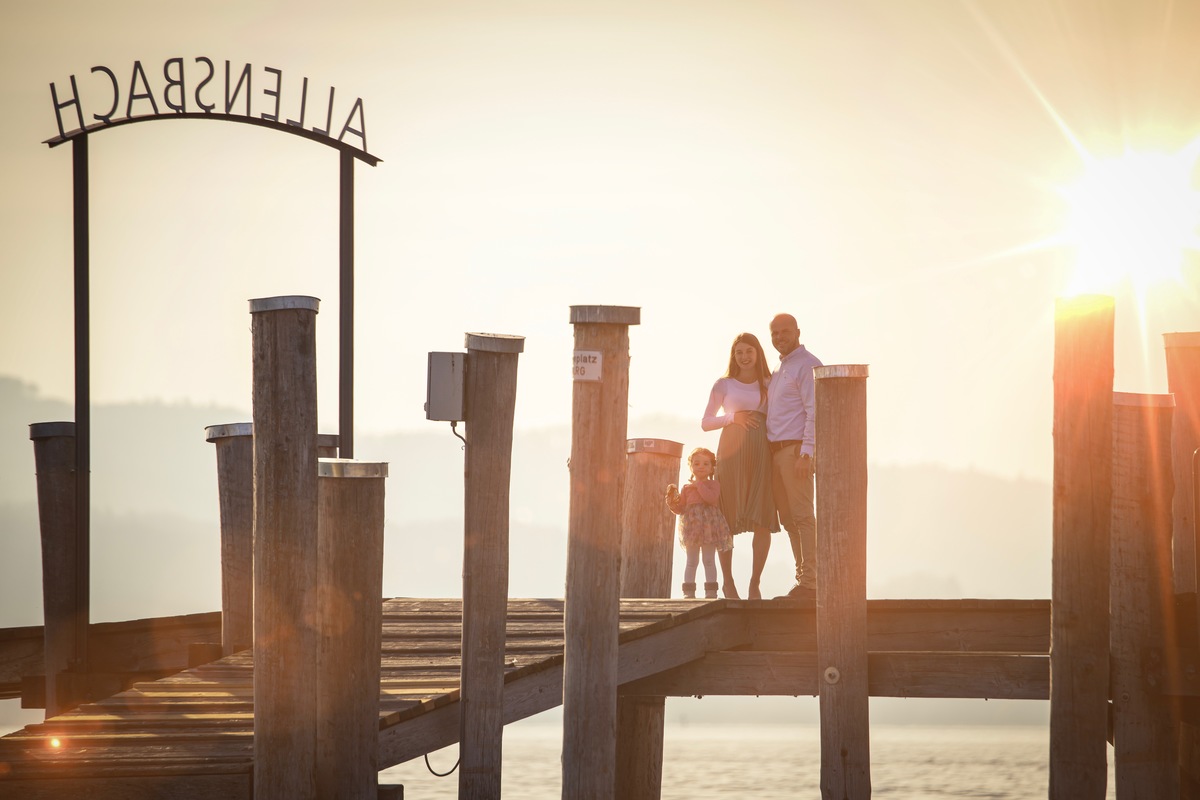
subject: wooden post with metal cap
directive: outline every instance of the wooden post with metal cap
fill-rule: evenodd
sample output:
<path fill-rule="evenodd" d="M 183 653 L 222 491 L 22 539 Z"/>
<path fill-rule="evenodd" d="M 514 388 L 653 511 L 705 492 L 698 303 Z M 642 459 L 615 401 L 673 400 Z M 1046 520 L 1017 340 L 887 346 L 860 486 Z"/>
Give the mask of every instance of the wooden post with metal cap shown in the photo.
<path fill-rule="evenodd" d="M 252 423 L 243 422 L 209 426 L 205 428 L 206 441 L 213 443 L 216 451 L 221 539 L 222 616 L 221 646 L 224 656 L 251 647 L 253 640 L 253 480 L 254 452 Z"/>
<path fill-rule="evenodd" d="M 317 597 L 318 505 L 315 328 L 318 300 L 312 297 L 288 296 L 251 300 L 253 354 L 254 486 L 254 641 L 255 684 L 253 785 L 256 800 L 317 800 L 315 773 L 318 713 L 317 692 L 319 635 Z"/>
<path fill-rule="evenodd" d="M 76 699 L 60 694 L 58 676 L 72 667 L 76 660 L 77 615 L 82 613 L 77 600 L 76 517 L 79 508 L 76 503 L 75 422 L 44 422 L 30 425 L 29 435 L 34 448 L 40 531 L 41 540 L 45 693 L 45 716 L 51 717 L 77 704 Z"/>
<path fill-rule="evenodd" d="M 565 633 L 563 712 L 562 793 L 563 800 L 614 798 L 615 784 L 617 683 L 622 489 L 624 483 L 629 371 L 629 326 L 640 322 L 640 308 L 613 306 L 571 306 L 570 321 L 574 325 L 572 446 L 570 460 L 570 498 L 564 627 Z"/>
<path fill-rule="evenodd" d="M 817 654 L 821 743 L 821 793 L 826 800 L 868 798 L 871 794 L 867 638 L 866 574 L 867 496 L 866 365 L 833 365 L 814 368 L 816 428 L 818 435 L 815 452 L 817 527 Z"/>
<path fill-rule="evenodd" d="M 675 518 L 664 502 L 665 486 L 678 482 L 683 444 L 669 440 L 640 438 L 628 439 L 622 517 L 620 594 L 622 598 L 667 598 L 671 597 Z M 616 752 L 616 797 L 655 800 L 661 796 L 665 699 L 661 696 L 631 696 L 618 698 Z"/>
<path fill-rule="evenodd" d="M 466 336 L 467 354 L 464 369 L 464 412 L 466 432 L 464 505 L 465 517 L 460 722 L 459 798 L 481 800 L 501 797 L 506 623 L 508 600 L 510 479 L 518 358 L 523 349 L 524 337 L 470 332 Z"/>
<path fill-rule="evenodd" d="M 386 463 L 321 458 L 318 464 L 318 492 L 317 605 L 320 622 L 317 684 L 319 726 L 316 749 L 316 797 L 334 800 L 375 800 L 378 792 L 380 694 L 385 481 L 389 469 Z"/>

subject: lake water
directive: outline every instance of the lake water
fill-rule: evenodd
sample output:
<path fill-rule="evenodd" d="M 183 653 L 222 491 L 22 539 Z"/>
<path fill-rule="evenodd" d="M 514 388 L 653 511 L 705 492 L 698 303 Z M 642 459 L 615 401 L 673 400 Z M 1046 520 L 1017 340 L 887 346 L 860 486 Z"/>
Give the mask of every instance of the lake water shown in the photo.
<path fill-rule="evenodd" d="M 890 800 L 926 800 L 932 798 L 975 798 L 1024 800 L 1048 796 L 1048 729 L 1036 726 L 911 726 L 871 725 L 872 797 Z M 819 732 L 816 725 L 668 723 L 664 737 L 663 800 L 819 797 Z M 517 724 L 506 729 L 504 742 L 503 797 L 527 800 L 559 800 L 561 791 L 561 727 L 547 724 Z M 407 800 L 448 800 L 457 797 L 458 774 L 440 778 L 431 774 L 420 758 L 383 772 L 382 781 L 404 784 Z M 431 768 L 443 773 L 454 766 L 458 751 L 456 746 L 429 755 Z M 1115 798 L 1111 748 L 1108 798 Z"/>

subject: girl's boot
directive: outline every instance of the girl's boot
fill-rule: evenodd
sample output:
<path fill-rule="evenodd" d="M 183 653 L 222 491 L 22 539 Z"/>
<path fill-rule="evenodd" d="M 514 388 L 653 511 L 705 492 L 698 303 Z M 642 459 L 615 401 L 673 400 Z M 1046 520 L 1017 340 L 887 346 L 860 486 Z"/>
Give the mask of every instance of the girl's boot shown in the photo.
<path fill-rule="evenodd" d="M 705 588 L 705 599 L 716 599 L 718 596 L 718 582 L 706 582 L 704 586 Z"/>
<path fill-rule="evenodd" d="M 696 582 L 686 582 L 682 584 L 683 596 L 688 599 L 695 599 L 696 595 Z"/>

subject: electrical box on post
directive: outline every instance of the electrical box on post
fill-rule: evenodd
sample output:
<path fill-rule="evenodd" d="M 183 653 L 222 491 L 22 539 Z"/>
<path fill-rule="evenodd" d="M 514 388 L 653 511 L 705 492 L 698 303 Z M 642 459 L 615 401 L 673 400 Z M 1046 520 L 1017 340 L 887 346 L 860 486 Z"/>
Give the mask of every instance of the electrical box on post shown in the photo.
<path fill-rule="evenodd" d="M 428 352 L 428 358 L 426 415 L 428 420 L 447 421 L 464 421 L 464 370 L 466 354 L 451 352 Z"/>

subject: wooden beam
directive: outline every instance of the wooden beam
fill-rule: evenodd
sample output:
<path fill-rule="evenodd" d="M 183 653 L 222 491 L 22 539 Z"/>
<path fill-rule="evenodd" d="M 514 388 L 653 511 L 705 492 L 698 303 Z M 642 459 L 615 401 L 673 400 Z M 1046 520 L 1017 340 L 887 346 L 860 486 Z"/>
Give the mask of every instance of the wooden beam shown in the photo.
<path fill-rule="evenodd" d="M 188 645 L 199 642 L 220 642 L 220 612 L 206 612 L 179 616 L 91 624 L 89 636 L 94 671 L 112 673 L 150 673 L 173 672 L 186 668 Z M 43 626 L 24 626 L 15 628 L 0 629 L 0 699 L 13 699 L 22 696 L 22 678 L 42 674 Z"/>
<path fill-rule="evenodd" d="M 1045 700 L 1049 698 L 1049 669 L 1047 657 L 993 654 L 923 653 L 871 653 L 868 657 L 868 693 L 877 697 L 1020 699 Z M 621 686 L 622 696 L 658 695 L 675 696 L 789 696 L 818 695 L 818 676 L 816 653 L 771 653 L 738 650 L 710 654 L 699 660 Z"/>
<path fill-rule="evenodd" d="M 22 780 L 4 781 L 5 796 L 27 800 L 61 800 L 84 797 L 90 800 L 162 800 L 166 798 L 186 798 L 190 800 L 251 800 L 250 775 L 245 770 L 234 774 L 167 776 L 160 775 L 105 777 L 68 777 L 49 780 Z"/>

